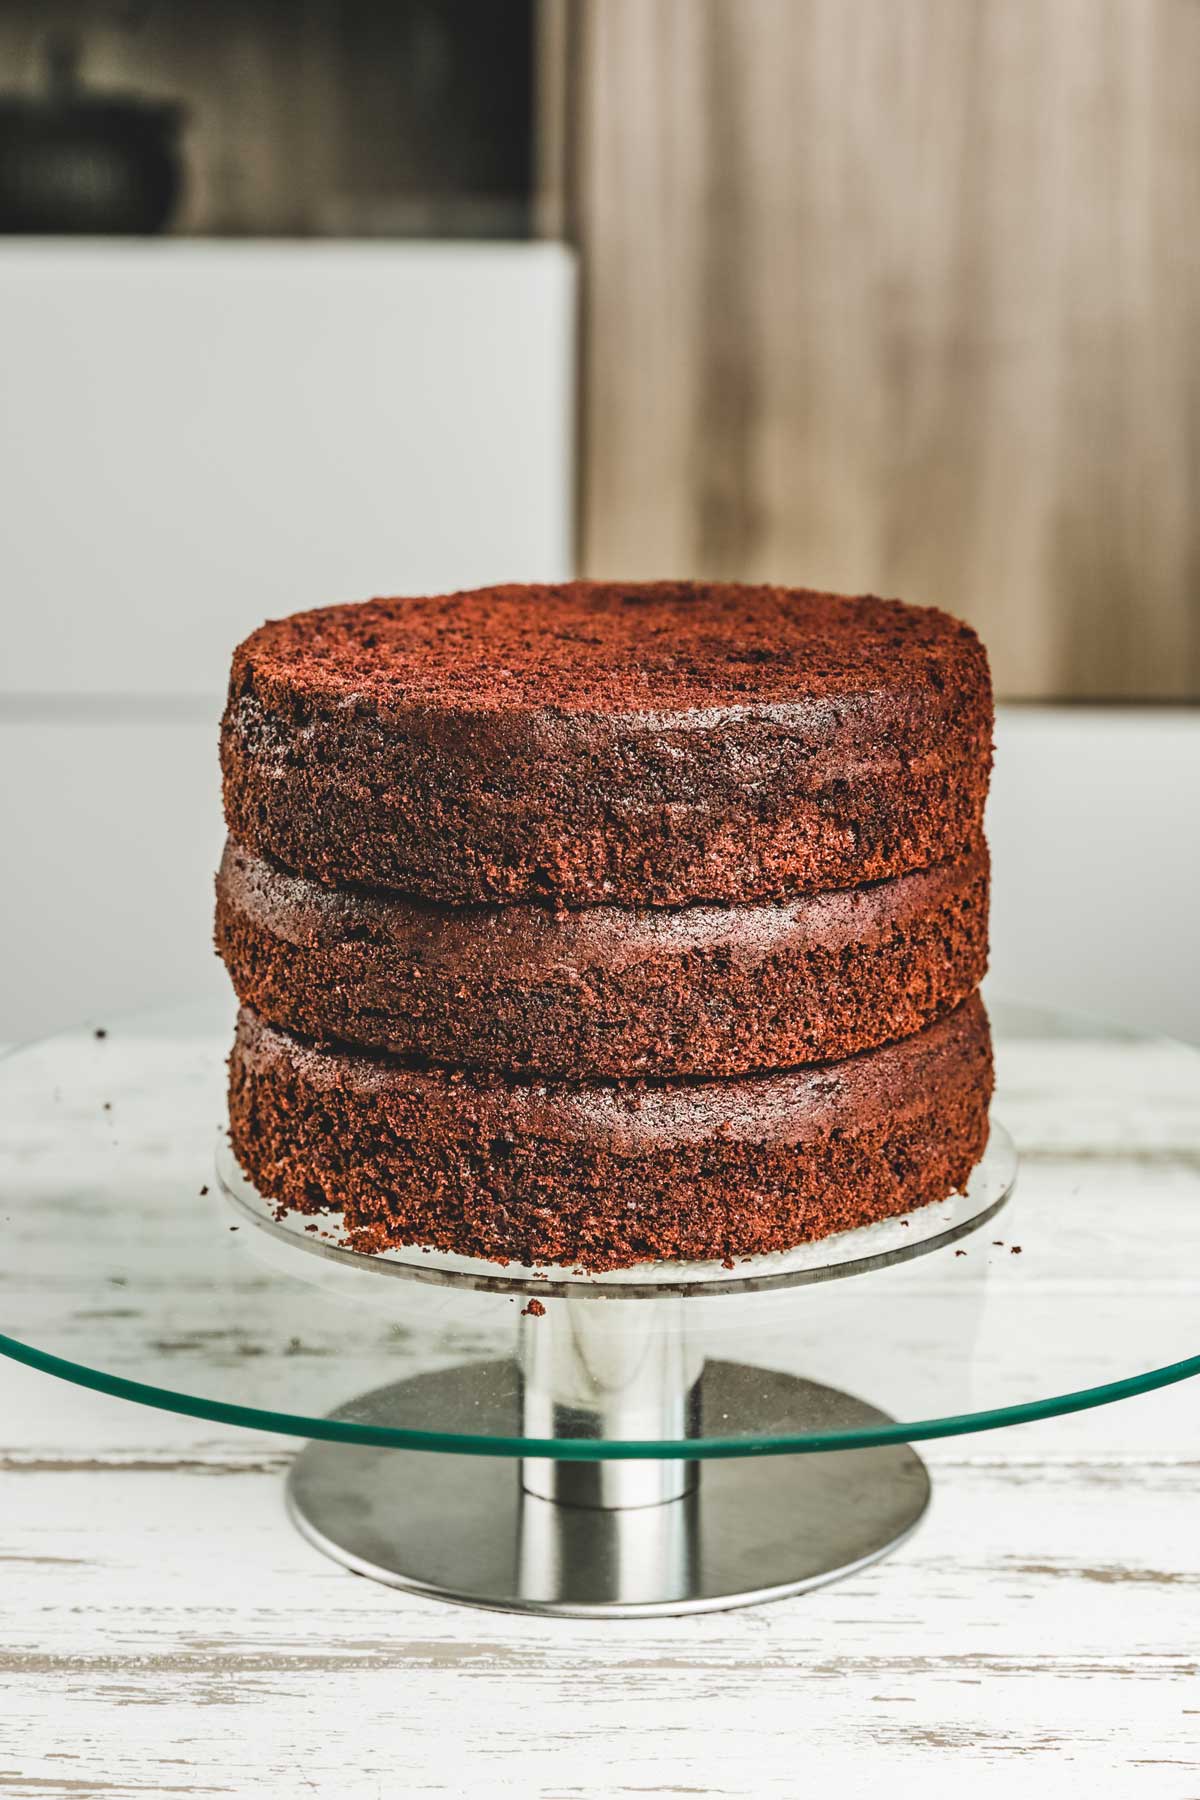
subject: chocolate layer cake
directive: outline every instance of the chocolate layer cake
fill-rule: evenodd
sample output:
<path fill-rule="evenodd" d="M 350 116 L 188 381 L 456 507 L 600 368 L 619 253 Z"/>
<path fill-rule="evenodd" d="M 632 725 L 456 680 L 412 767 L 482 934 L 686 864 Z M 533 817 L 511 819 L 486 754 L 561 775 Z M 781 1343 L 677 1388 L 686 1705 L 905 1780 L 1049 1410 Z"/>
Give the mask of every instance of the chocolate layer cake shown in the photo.
<path fill-rule="evenodd" d="M 230 1070 L 231 1141 L 246 1173 L 279 1206 L 339 1213 L 355 1248 L 408 1242 L 494 1258 L 610 1269 L 647 1259 L 724 1259 L 777 1250 L 942 1198 L 965 1182 L 985 1145 L 991 1069 L 987 1020 L 975 990 L 985 968 L 988 867 L 980 829 L 991 758 L 992 705 L 986 657 L 970 628 L 936 611 L 795 590 L 680 583 L 570 584 L 338 606 L 266 624 L 236 651 L 221 739 L 229 843 L 218 881 L 217 941 L 243 1005 Z"/>
<path fill-rule="evenodd" d="M 552 1083 L 432 1068 L 345 1050 L 313 1047 L 242 1009 L 231 1064 L 231 1141 L 243 1168 L 264 1194 L 303 1213 L 342 1208 L 350 1245 L 369 1250 L 406 1242 L 525 1264 L 576 1263 L 601 1271 L 649 1260 L 734 1258 L 786 1248 L 940 1199 L 963 1184 L 985 1147 L 992 1076 L 987 1019 L 977 995 L 948 1015 L 898 1043 L 815 1069 L 721 1080 Z"/>
<path fill-rule="evenodd" d="M 971 994 L 983 976 L 987 953 L 988 864 L 981 841 L 953 862 L 866 886 L 772 902 L 672 909 L 599 906 L 570 911 L 529 903 L 459 907 L 383 893 L 332 887 L 287 871 L 230 841 L 217 881 L 217 943 L 240 999 L 264 1019 L 311 1038 L 368 1047 L 448 1065 L 553 1076 L 728 1075 L 840 1058 L 917 1031 Z"/>
<path fill-rule="evenodd" d="M 775 588 L 678 583 L 568 584 L 334 606 L 266 624 L 236 650 L 222 736 L 225 807 L 232 836 L 244 846 L 327 883 L 351 883 L 456 903 L 554 898 L 574 905 L 742 902 L 882 880 L 957 858 L 979 835 L 990 761 L 992 708 L 986 655 L 972 630 L 943 613 L 889 601 Z"/>

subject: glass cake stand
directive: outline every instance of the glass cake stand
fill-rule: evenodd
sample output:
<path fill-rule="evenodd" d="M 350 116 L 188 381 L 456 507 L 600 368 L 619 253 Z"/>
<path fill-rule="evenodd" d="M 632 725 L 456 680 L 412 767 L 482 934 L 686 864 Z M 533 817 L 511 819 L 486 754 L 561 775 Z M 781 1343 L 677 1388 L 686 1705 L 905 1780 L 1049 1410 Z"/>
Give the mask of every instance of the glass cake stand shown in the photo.
<path fill-rule="evenodd" d="M 852 1572 L 896 1547 L 923 1515 L 931 1483 L 912 1443 L 1090 1408 L 1199 1373 L 1200 1055 L 1182 1046 L 994 1001 L 1001 1111 L 1021 1148 L 1020 1184 L 1012 1142 L 999 1124 L 965 1195 L 789 1254 L 735 1264 L 660 1264 L 593 1278 L 568 1268 L 524 1269 L 414 1250 L 367 1258 L 344 1249 L 337 1220 L 276 1216 L 240 1173 L 222 1134 L 224 1065 L 233 1011 L 218 1004 L 91 1027 L 25 1049 L 0 1062 L 0 1208 L 7 1252 L 0 1267 L 0 1352 L 48 1373 L 157 1408 L 307 1439 L 288 1476 L 290 1515 L 311 1542 L 359 1574 L 468 1604 L 580 1616 L 689 1613 L 795 1593 Z"/>

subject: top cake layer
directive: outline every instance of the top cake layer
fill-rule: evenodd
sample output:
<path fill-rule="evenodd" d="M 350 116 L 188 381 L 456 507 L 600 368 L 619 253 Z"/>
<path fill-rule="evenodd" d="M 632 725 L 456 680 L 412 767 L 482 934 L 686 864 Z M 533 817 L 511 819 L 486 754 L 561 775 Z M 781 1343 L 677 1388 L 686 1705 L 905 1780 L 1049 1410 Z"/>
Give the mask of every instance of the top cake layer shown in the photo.
<path fill-rule="evenodd" d="M 683 904 L 809 892 L 902 874 L 956 857 L 979 833 L 991 754 L 992 702 L 986 655 L 971 629 L 937 610 L 788 589 L 693 583 L 513 585 L 448 596 L 388 599 L 316 610 L 264 625 L 236 650 L 222 735 L 225 806 L 232 834 L 246 846 L 321 880 L 379 887 L 450 902 L 550 898 L 567 903 Z"/>

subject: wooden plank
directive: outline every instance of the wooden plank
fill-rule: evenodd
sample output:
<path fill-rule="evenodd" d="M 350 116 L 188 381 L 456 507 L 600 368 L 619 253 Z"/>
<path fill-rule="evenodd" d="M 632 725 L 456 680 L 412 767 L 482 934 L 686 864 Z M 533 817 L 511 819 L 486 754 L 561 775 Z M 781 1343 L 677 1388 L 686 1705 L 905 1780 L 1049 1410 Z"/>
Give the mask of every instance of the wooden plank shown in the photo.
<path fill-rule="evenodd" d="M 411 1599 L 343 1573 L 305 1546 L 283 1521 L 276 1476 L 239 1469 L 7 1474 L 0 1478 L 4 1512 L 0 1791 L 24 1794 L 539 1795 L 691 1794 L 789 1799 L 815 1782 L 835 1794 L 955 1795 L 1061 1797 L 1065 1778 L 1097 1795 L 1193 1796 L 1199 1791 L 1196 1613 L 1200 1560 L 1193 1523 L 1196 1464 L 1009 1469 L 986 1462 L 944 1470 L 932 1520 L 890 1561 L 832 1589 L 775 1606 L 683 1620 L 589 1623 L 512 1618 Z"/>
<path fill-rule="evenodd" d="M 932 1516 L 896 1556 L 842 1585 L 776 1606 L 681 1620 L 594 1623 L 525 1619 L 445 1607 L 352 1578 L 308 1548 L 283 1520 L 280 1489 L 289 1441 L 147 1410 L 3 1364 L 0 1378 L 0 1562 L 6 1602 L 0 1622 L 0 1794 L 282 1794 L 604 1797 L 652 1792 L 789 1800 L 799 1789 L 918 1798 L 1060 1797 L 1065 1779 L 1095 1795 L 1192 1800 L 1200 1793 L 1195 1497 L 1197 1382 L 1072 1418 L 924 1447 L 937 1482 Z M 491 1308 L 473 1333 L 451 1308 L 412 1339 L 388 1330 L 387 1308 L 332 1306 L 308 1288 L 299 1347 L 282 1327 L 287 1283 L 239 1254 L 216 1284 L 186 1247 L 218 1224 L 203 1213 L 220 1095 L 220 1057 L 191 1040 L 109 1023 L 109 1035 L 7 1064 L 0 1308 L 9 1327 L 57 1312 L 60 1349 L 104 1353 L 131 1375 L 218 1376 L 261 1404 L 295 1390 L 298 1366 L 330 1401 L 419 1361 L 482 1356 L 511 1328 Z M 1010 1255 L 1020 1213 L 1004 1214 L 964 1260 L 932 1258 L 890 1270 L 873 1285 L 871 1317 L 853 1314 L 855 1282 L 810 1291 L 812 1308 L 781 1310 L 773 1355 L 889 1402 L 875 1334 L 902 1347 L 897 1360 L 949 1405 L 982 1360 L 1008 1383 L 1077 1364 L 1083 1382 L 1105 1336 L 1131 1348 L 1165 1330 L 1191 1346 L 1200 1256 L 1200 1103 L 1194 1052 L 1111 1036 L 1045 1037 L 1011 1014 L 1000 1054 L 1000 1108 L 1025 1148 L 1028 1193 L 1040 1204 L 1036 1257 Z M 181 1201 L 170 1243 L 153 1228 L 164 1186 Z M 107 1310 L 96 1283 L 117 1256 L 126 1279 Z M 1172 1258 L 1138 1223 L 1173 1213 Z M 62 1254 L 34 1270 L 33 1246 L 53 1223 Z M 397 1479 L 420 1479 L 421 1462 L 397 1455 Z"/>
<path fill-rule="evenodd" d="M 587 0 L 583 0 L 578 217 L 586 268 L 584 568 L 597 576 L 702 575 L 897 593 L 968 616 L 985 634 L 1005 696 L 1194 696 L 1200 692 L 1200 251 L 1192 225 L 1200 206 L 1200 11 L 1187 0 Z"/>

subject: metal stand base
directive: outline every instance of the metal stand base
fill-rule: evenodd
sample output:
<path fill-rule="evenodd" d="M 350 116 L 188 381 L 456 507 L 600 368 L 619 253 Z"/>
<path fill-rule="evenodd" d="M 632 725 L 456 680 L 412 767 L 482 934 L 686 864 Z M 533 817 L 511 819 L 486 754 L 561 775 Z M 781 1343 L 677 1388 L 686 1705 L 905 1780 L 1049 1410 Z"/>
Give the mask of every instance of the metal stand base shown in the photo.
<path fill-rule="evenodd" d="M 705 1461 L 689 1491 L 654 1505 L 563 1504 L 522 1486 L 521 1466 L 506 1458 L 454 1456 L 315 1442 L 299 1454 L 288 1480 L 288 1511 L 306 1539 L 356 1573 L 409 1590 L 477 1607 L 570 1617 L 661 1616 L 722 1609 L 796 1594 L 848 1575 L 889 1553 L 912 1531 L 928 1505 L 930 1486 L 924 1463 L 907 1445 L 783 1456 L 743 1456 Z M 703 1407 L 736 1413 L 753 1438 L 757 1409 L 767 1429 L 784 1416 L 832 1418 L 845 1425 L 887 1423 L 887 1415 L 853 1397 L 798 1377 L 712 1361 L 703 1369 Z M 415 1377 L 365 1396 L 344 1409 L 346 1416 L 389 1424 L 408 1416 L 437 1417 L 440 1394 L 460 1396 L 463 1381 L 478 1382 L 480 1428 L 504 1437 L 518 1434 L 521 1400 L 511 1364 L 483 1364 Z M 655 1462 L 668 1492 L 670 1471 L 690 1466 Z"/>

